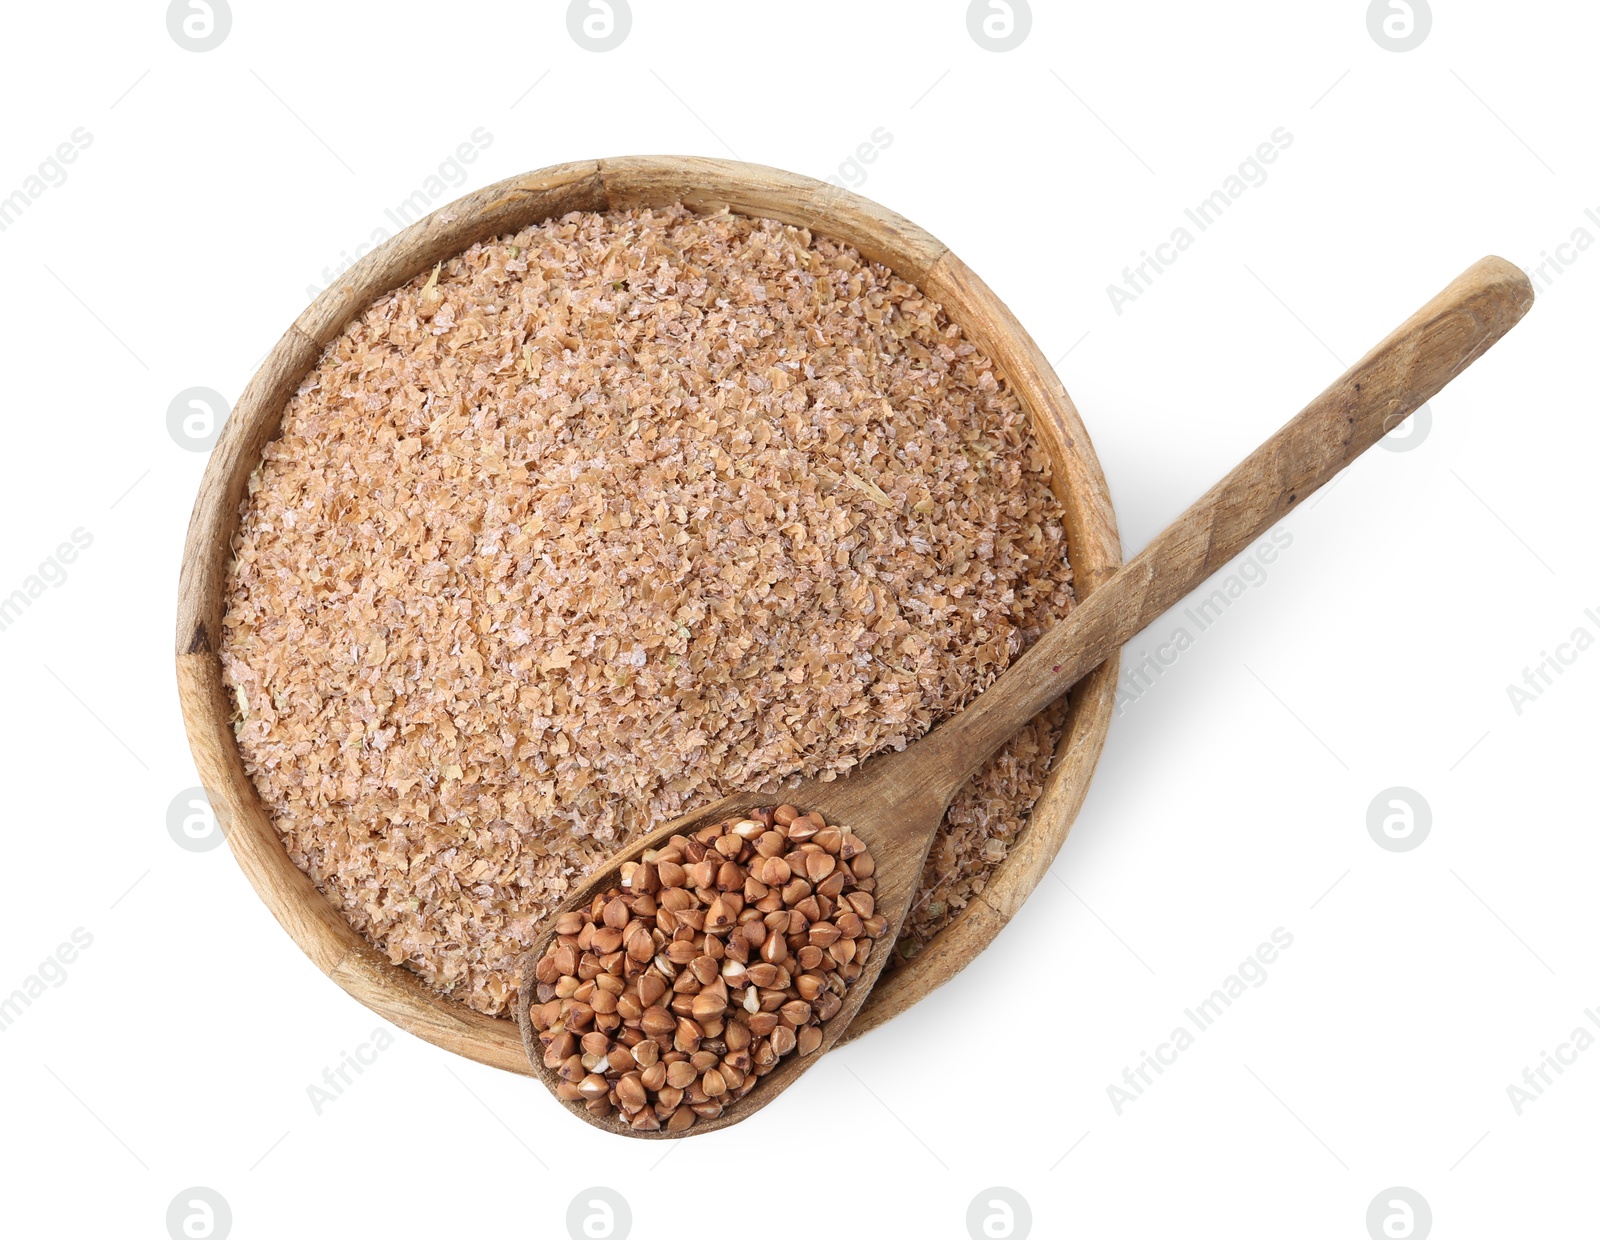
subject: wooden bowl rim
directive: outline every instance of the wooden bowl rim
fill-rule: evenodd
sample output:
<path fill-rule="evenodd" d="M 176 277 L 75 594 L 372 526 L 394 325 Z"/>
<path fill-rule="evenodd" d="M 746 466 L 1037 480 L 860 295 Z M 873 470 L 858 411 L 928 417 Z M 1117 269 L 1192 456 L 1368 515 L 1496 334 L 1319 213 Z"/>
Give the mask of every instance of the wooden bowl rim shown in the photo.
<path fill-rule="evenodd" d="M 852 245 L 937 299 L 973 342 L 995 361 L 1022 401 L 1053 463 L 1056 493 L 1064 505 L 1076 591 L 1084 598 L 1121 564 L 1121 548 L 1105 478 L 1077 410 L 1038 347 L 998 297 L 942 243 L 909 221 L 854 192 L 786 171 L 724 160 L 673 156 L 635 156 L 561 164 L 501 181 L 446 204 L 380 244 L 314 299 L 269 352 L 232 411 L 207 463 L 190 522 L 180 573 L 176 650 L 180 703 L 197 770 L 231 850 L 260 898 L 312 962 L 366 1007 L 424 1040 L 482 1063 L 525 1075 L 532 1074 L 515 1020 L 488 1016 L 437 992 L 366 943 L 291 859 L 242 765 L 218 655 L 228 565 L 247 479 L 278 432 L 287 402 L 332 339 L 380 297 L 471 245 L 573 211 L 684 204 L 702 212 L 724 209 L 801 226 Z M 985 887 L 915 958 L 883 975 L 842 1042 L 862 1035 L 904 1010 L 965 967 L 1009 921 L 1054 860 L 1083 801 L 1113 715 L 1118 661 L 1114 656 L 1074 689 L 1054 765 L 1024 831 Z"/>

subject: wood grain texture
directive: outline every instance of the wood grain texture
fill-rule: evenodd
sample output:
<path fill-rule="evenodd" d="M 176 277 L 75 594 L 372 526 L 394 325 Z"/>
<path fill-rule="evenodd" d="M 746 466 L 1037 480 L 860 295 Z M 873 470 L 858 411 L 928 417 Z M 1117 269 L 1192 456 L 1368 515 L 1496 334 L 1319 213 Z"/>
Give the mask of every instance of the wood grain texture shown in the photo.
<path fill-rule="evenodd" d="M 583 161 L 513 177 L 452 202 L 380 245 L 314 300 L 278 342 L 238 401 L 209 460 L 193 512 L 182 562 L 175 641 L 180 700 L 196 765 L 234 855 L 262 900 L 309 958 L 356 999 L 408 1031 L 455 1053 L 513 1072 L 531 1073 L 517 1027 L 434 993 L 407 970 L 391 965 L 353 930 L 289 858 L 242 765 L 217 656 L 226 578 L 241 500 L 264 447 L 278 433 L 286 402 L 330 341 L 373 301 L 472 244 L 570 211 L 683 202 L 701 210 L 727 209 L 808 227 L 851 245 L 936 296 L 976 345 L 1002 364 L 1054 465 L 1079 597 L 1086 597 L 1120 564 L 1120 544 L 1102 472 L 1076 410 L 1037 348 L 995 295 L 938 241 L 909 221 L 853 193 L 789 172 L 726 161 L 661 156 Z M 1111 718 L 1116 672 L 1114 655 L 1074 689 L 1057 761 L 1025 831 L 986 888 L 923 952 L 873 991 L 847 1032 L 856 1037 L 905 1009 L 971 962 L 1036 885 L 1067 835 L 1098 759 Z"/>
<path fill-rule="evenodd" d="M 937 782 L 948 796 L 1043 705 L 1053 699 L 1248 546 L 1440 390 L 1518 322 L 1534 302 L 1534 292 L 1523 271 L 1493 255 L 1475 263 L 1352 366 L 1199 499 L 1067 618 L 1052 628 L 981 697 L 918 744 L 917 778 Z"/>
<path fill-rule="evenodd" d="M 1152 541 L 1140 555 L 1106 579 L 1081 606 L 1059 621 L 973 703 L 904 750 L 877 755 L 842 779 L 804 781 L 784 790 L 784 800 L 848 827 L 866 843 L 875 858 L 876 913 L 888 920 L 887 941 L 897 936 L 949 801 L 960 786 L 1028 720 L 1262 534 L 1437 392 L 1518 322 L 1534 300 L 1527 276 L 1506 261 L 1490 256 L 1471 267 L 1305 407 Z M 631 1130 L 614 1117 L 592 1117 L 580 1102 L 567 1103 L 568 1109 L 594 1126 L 638 1138 L 673 1139 L 728 1127 L 768 1105 L 832 1048 L 864 1003 L 889 953 L 874 951 L 834 1016 L 823 1025 L 820 1053 L 786 1058 L 749 1093 L 712 1118 L 681 1132 Z M 749 794 L 731 797 L 650 834 L 586 880 L 557 912 L 590 908 L 597 895 L 618 886 L 618 865 L 662 844 L 670 835 L 743 814 L 766 800 Z M 532 966 L 555 938 L 549 923 L 524 962 L 517 1013 L 531 1062 L 554 1095 L 561 1081 L 543 1062 L 542 1049 L 528 1016 L 536 985 Z M 1020 858 L 1036 872 L 1046 849 L 1037 839 L 1024 840 Z M 999 920 L 1015 908 L 984 902 Z M 1013 356 L 1010 361 L 1026 376 L 1028 358 Z"/>

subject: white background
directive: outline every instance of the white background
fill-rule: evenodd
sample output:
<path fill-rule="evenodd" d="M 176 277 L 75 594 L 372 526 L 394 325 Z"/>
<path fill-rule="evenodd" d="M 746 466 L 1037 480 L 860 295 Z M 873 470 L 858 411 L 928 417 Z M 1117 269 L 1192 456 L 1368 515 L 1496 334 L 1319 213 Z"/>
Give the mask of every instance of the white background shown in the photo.
<path fill-rule="evenodd" d="M 1593 757 L 1600 652 L 1586 652 L 1519 715 L 1506 689 L 1600 608 L 1592 547 L 1597 251 L 1580 252 L 1513 334 L 1432 402 L 1432 433 L 1410 452 L 1375 450 L 1285 524 L 1293 545 L 1115 724 L 1090 795 L 1050 878 L 980 960 L 905 1016 L 834 1055 L 749 1124 L 684 1143 L 626 1142 L 577 1124 L 534 1083 L 460 1060 L 404 1034 L 321 1116 L 306 1088 L 381 1026 L 295 950 L 226 853 L 182 851 L 165 828 L 168 802 L 197 781 L 175 704 L 170 633 L 180 547 L 205 458 L 168 437 L 167 403 L 193 385 L 235 397 L 308 293 L 477 127 L 494 137 L 459 192 L 566 159 L 662 152 L 733 156 L 827 178 L 879 126 L 893 135 L 860 188 L 947 242 L 995 287 L 1058 365 L 1101 454 L 1130 553 L 1458 270 L 1490 251 L 1529 267 L 1582 226 L 1600 239 L 1592 67 L 1600 10 L 1581 4 L 1434 3 L 1432 31 L 1416 51 L 1388 52 L 1368 34 L 1365 2 L 1036 4 L 1031 35 L 1013 52 L 980 49 L 957 2 L 674 3 L 638 0 L 624 45 L 596 55 L 567 36 L 563 3 L 233 1 L 233 31 L 216 51 L 183 51 L 167 33 L 162 2 L 7 6 L 0 195 L 13 191 L 78 126 L 93 143 L 0 237 L 7 411 L 0 594 L 10 593 L 78 527 L 94 542 L 0 639 L 8 793 L 0 997 L 81 926 L 94 941 L 0 1038 L 0 1159 L 7 1235 L 161 1237 L 174 1194 L 205 1185 L 231 1204 L 234 1235 L 560 1236 L 573 1194 L 600 1183 L 628 1198 L 638 1238 L 702 1234 L 706 1212 L 770 1236 L 965 1236 L 968 1202 L 994 1184 L 1023 1195 L 1039 1236 L 1364 1237 L 1374 1195 L 1404 1185 L 1430 1202 L 1437 1237 L 1591 1235 L 1600 1049 L 1585 1053 L 1518 1116 L 1506 1090 L 1600 1007 Z M 1295 945 L 1137 1101 L 1115 1112 L 1109 1087 L 1278 926 Z M 1280 126 L 1294 138 L 1269 171 L 1138 300 L 1116 312 L 1105 290 Z M 1413 852 L 1386 852 L 1366 832 L 1367 804 L 1390 785 L 1413 787 L 1433 808 L 1432 834 Z M 1150 649 L 1184 622 L 1175 612 L 1133 644 Z"/>

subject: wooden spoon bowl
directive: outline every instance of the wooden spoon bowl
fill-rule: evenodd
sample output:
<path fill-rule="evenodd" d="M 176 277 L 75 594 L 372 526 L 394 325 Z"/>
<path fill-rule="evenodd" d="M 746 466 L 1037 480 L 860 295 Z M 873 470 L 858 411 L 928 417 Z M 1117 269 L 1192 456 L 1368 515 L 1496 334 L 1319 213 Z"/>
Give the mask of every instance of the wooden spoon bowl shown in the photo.
<path fill-rule="evenodd" d="M 875 906 L 891 928 L 879 939 L 860 976 L 847 988 L 839 1011 L 822 1026 L 823 1040 L 816 1053 L 787 1055 L 746 1097 L 730 1105 L 719 1118 L 700 1121 L 683 1132 L 633 1130 L 615 1116 L 595 1117 L 579 1102 L 563 1102 L 569 1111 L 602 1130 L 642 1138 L 672 1138 L 713 1131 L 744 1119 L 771 1101 L 838 1042 L 864 1004 L 885 964 L 916 887 L 929 841 L 916 832 L 881 831 L 871 827 L 859 834 L 876 861 Z M 578 893 L 563 903 L 561 911 L 587 906 L 593 894 L 619 887 L 621 866 L 664 844 L 675 834 L 689 835 L 701 827 L 746 815 L 748 811 L 786 800 L 804 811 L 818 811 L 832 825 L 852 828 L 864 818 L 877 824 L 895 802 L 920 822 L 932 815 L 942 821 L 948 798 L 936 805 L 937 788 L 914 804 L 894 800 L 895 790 L 881 786 L 891 764 L 874 758 L 860 776 L 828 782 L 806 781 L 776 797 L 771 794 L 735 794 L 666 824 L 629 845 L 586 879 Z M 555 938 L 553 915 L 524 961 L 518 997 L 517 1017 L 529 1063 L 553 1095 L 562 1080 L 544 1064 L 544 1050 L 529 1014 L 537 993 L 533 967 Z"/>

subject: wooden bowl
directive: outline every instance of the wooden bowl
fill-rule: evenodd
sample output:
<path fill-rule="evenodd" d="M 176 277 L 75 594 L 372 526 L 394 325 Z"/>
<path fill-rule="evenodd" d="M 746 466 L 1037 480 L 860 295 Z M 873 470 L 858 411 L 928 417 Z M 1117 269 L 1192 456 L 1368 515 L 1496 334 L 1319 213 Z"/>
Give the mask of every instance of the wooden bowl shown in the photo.
<path fill-rule="evenodd" d="M 331 340 L 379 297 L 472 245 L 568 213 L 683 203 L 702 212 L 722 209 L 808 228 L 855 247 L 937 299 L 974 344 L 997 363 L 1016 391 L 1053 463 L 1054 489 L 1065 510 L 1069 552 L 1080 599 L 1120 565 L 1120 544 L 1104 477 L 1077 411 L 1044 356 L 1001 301 L 948 248 L 912 223 L 857 195 L 793 173 L 728 161 L 672 157 L 633 157 L 561 165 L 499 182 L 446 205 L 377 247 L 316 298 L 280 339 L 242 394 L 210 456 L 194 508 L 182 562 L 176 636 L 177 676 L 186 729 L 202 782 L 236 859 L 268 908 L 317 967 L 376 1013 L 427 1041 L 480 1062 L 518 1073 L 532 1073 L 514 1019 L 489 1017 L 442 995 L 368 945 L 292 861 L 244 769 L 233 733 L 233 704 L 225 692 L 218 654 L 231 547 L 248 478 L 279 429 L 287 401 Z M 913 958 L 880 981 L 848 1033 L 858 1037 L 902 1011 L 958 972 L 990 942 L 1032 891 L 1057 853 L 1086 793 L 1112 717 L 1117 666 L 1115 657 L 1075 687 L 1055 763 L 1026 829 L 981 895 Z"/>

